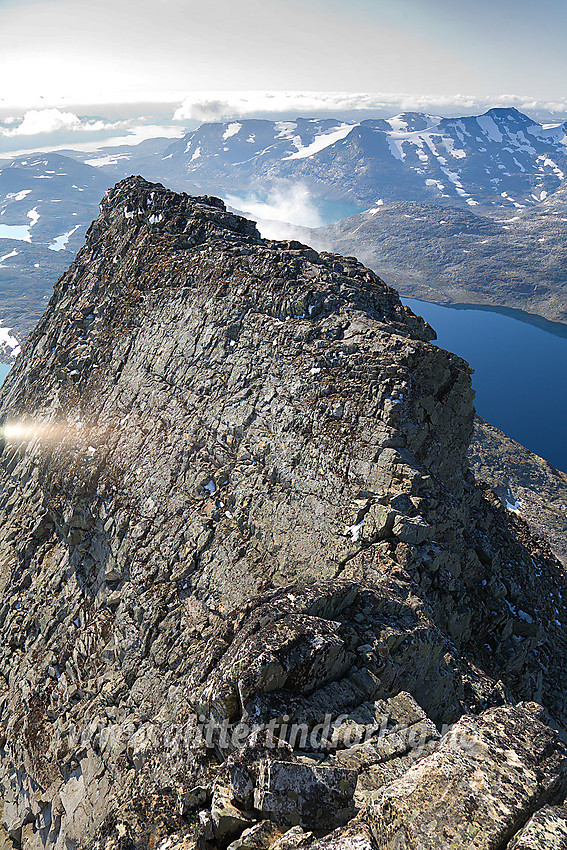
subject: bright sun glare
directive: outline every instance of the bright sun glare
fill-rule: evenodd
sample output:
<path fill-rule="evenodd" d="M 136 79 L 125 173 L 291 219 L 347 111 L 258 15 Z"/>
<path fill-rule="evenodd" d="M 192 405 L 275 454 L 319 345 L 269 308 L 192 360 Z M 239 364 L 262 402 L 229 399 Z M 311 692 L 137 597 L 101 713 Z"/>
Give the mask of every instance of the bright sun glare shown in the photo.
<path fill-rule="evenodd" d="M 43 424 L 32 420 L 22 421 L 16 421 L 7 422 L 0 430 L 0 436 L 8 443 L 25 443 L 37 440 L 45 444 L 60 442 L 65 439 L 73 438 L 84 442 L 87 435 L 83 423 L 55 423 Z M 95 451 L 95 447 L 89 446 L 89 451 Z"/>

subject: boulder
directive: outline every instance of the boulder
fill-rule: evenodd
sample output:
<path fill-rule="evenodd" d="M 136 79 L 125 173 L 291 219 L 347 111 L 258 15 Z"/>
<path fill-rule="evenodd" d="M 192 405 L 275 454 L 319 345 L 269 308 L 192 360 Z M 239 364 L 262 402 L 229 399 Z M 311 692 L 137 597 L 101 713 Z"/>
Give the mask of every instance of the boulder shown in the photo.
<path fill-rule="evenodd" d="M 230 844 L 227 850 L 268 850 L 282 835 L 281 829 L 275 824 L 267 819 L 245 830 L 238 839 Z"/>
<path fill-rule="evenodd" d="M 298 825 L 319 829 L 330 828 L 342 822 L 346 822 L 353 813 L 353 798 L 356 787 L 357 775 L 356 771 L 334 767 L 325 767 L 268 760 L 262 763 L 254 798 L 255 808 L 279 824 Z"/>
<path fill-rule="evenodd" d="M 442 739 L 438 750 L 408 769 L 403 777 L 386 786 L 378 798 L 365 812 L 375 838 L 382 850 L 413 850 L 417 847 L 427 850 L 447 846 L 474 847 L 480 850 L 497 850 L 513 837 L 534 809 L 564 792 L 566 777 L 562 748 L 554 731 L 540 722 L 529 706 L 507 706 L 490 710 L 478 717 L 463 716 Z"/>
<path fill-rule="evenodd" d="M 297 825 L 287 830 L 272 846 L 272 850 L 295 850 L 309 846 L 313 842 L 314 838 L 313 833 L 308 831 L 304 831 L 301 826 Z"/>
<path fill-rule="evenodd" d="M 255 821 L 252 813 L 242 811 L 232 802 L 229 789 L 218 782 L 213 789 L 211 812 L 215 839 L 220 842 L 234 835 L 238 835 Z"/>
<path fill-rule="evenodd" d="M 514 837 L 508 846 L 508 850 L 549 850 L 565 850 L 567 846 L 567 806 L 545 806 L 531 817 L 527 823 Z"/>

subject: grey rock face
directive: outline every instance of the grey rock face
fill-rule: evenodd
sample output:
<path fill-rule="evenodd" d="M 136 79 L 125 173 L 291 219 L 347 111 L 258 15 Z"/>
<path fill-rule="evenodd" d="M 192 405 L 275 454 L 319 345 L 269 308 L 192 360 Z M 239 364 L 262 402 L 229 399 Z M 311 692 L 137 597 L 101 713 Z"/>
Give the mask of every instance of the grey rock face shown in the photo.
<path fill-rule="evenodd" d="M 535 533 L 548 541 L 555 555 L 567 568 L 567 474 L 556 469 L 547 462 L 477 416 L 475 420 L 474 436 L 468 451 L 469 464 L 477 480 L 486 482 L 500 498 L 504 506 L 508 503 L 514 504 L 519 500 L 522 518 L 526 520 Z"/>
<path fill-rule="evenodd" d="M 431 329 L 401 304 L 396 293 L 352 258 L 316 253 L 302 244 L 261 241 L 252 223 L 226 212 L 221 201 L 175 194 L 132 177 L 108 193 L 80 254 L 56 286 L 53 298 L 1 391 L 0 416 L 4 426 L 0 467 L 0 676 L 0 782 L 6 835 L 24 848 L 185 848 L 225 846 L 265 819 L 279 827 L 282 847 L 305 846 L 310 838 L 374 846 L 377 840 L 362 813 L 406 775 L 437 759 L 438 728 L 477 714 L 488 759 L 483 781 L 499 798 L 499 776 L 490 737 L 504 722 L 509 739 L 524 735 L 528 715 L 510 707 L 519 699 L 540 701 L 558 724 L 566 725 L 565 612 L 562 569 L 547 547 L 531 538 L 526 526 L 509 518 L 495 497 L 478 489 L 465 463 L 473 419 L 470 371 L 462 360 L 430 344 Z M 266 802 L 280 764 L 282 775 L 302 777 L 297 809 L 305 829 L 287 837 L 289 814 Z M 535 757 L 558 800 L 547 798 L 541 777 L 529 801 L 560 802 L 559 741 L 543 724 L 546 754 Z M 322 836 L 337 823 L 318 816 L 317 796 L 358 814 L 337 838 Z M 328 777 L 311 799 L 305 777 Z"/>
<path fill-rule="evenodd" d="M 264 761 L 260 770 L 254 801 L 256 809 L 277 822 L 319 828 L 331 828 L 342 821 L 347 822 L 354 813 L 353 798 L 356 787 L 358 776 L 356 771 L 338 767 L 316 766 L 286 762 L 280 762 L 273 759 Z"/>

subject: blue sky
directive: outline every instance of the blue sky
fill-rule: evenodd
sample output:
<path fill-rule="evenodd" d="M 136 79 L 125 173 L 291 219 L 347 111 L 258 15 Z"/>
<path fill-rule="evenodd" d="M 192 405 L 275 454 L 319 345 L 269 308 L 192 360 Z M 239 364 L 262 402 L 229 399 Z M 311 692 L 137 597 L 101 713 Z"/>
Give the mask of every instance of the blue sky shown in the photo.
<path fill-rule="evenodd" d="M 567 67 L 567 55 L 563 43 L 567 27 L 566 0 L 539 0 L 538 4 L 507 0 L 329 0 L 187 0 L 98 0 L 96 5 L 79 0 L 0 0 L 0 30 L 2 37 L 0 72 L 3 103 L 57 102 L 64 98 L 89 103 L 126 95 L 142 99 L 152 92 L 233 89 L 318 90 L 493 96 L 516 94 L 542 99 L 563 98 Z"/>

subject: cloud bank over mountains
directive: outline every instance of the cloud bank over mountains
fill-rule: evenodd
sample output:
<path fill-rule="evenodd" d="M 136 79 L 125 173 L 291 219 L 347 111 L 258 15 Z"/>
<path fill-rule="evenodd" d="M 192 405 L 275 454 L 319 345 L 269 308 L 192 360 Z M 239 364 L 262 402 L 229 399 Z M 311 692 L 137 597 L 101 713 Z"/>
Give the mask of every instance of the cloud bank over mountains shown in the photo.
<path fill-rule="evenodd" d="M 220 90 L 185 93 L 168 91 L 138 93 L 137 97 L 117 102 L 81 104 L 67 103 L 9 111 L 5 108 L 0 111 L 0 158 L 17 156 L 30 150 L 46 152 L 68 147 L 78 150 L 94 150 L 98 148 L 127 144 L 136 144 L 147 139 L 161 137 L 176 138 L 204 123 L 251 117 L 270 119 L 319 118 L 331 117 L 355 122 L 369 118 L 389 118 L 402 112 L 421 112 L 439 116 L 458 117 L 481 114 L 494 107 L 514 107 L 541 123 L 567 121 L 567 98 L 540 100 L 522 96 L 506 94 L 496 97 L 468 95 L 417 95 L 413 94 L 327 91 L 270 91 L 264 90 L 236 91 Z"/>
<path fill-rule="evenodd" d="M 132 115 L 132 109 L 127 103 L 120 107 L 121 115 L 92 115 L 76 114 L 88 110 L 88 105 L 74 110 L 56 107 L 32 109 L 0 118 L 0 159 L 13 157 L 32 151 L 45 152 L 68 148 L 79 151 L 95 150 L 100 147 L 137 144 L 147 139 L 162 137 L 171 138 L 182 136 L 185 131 L 184 125 L 172 121 L 171 114 L 174 103 L 168 105 L 165 114 L 162 105 L 155 104 L 155 115 L 144 113 L 139 105 L 135 110 L 136 114 Z"/>
<path fill-rule="evenodd" d="M 345 114 L 366 112 L 376 116 L 389 117 L 398 112 L 410 111 L 429 112 L 448 116 L 478 114 L 494 107 L 514 107 L 536 118 L 556 117 L 561 120 L 567 117 L 567 98 L 545 101 L 517 95 L 506 94 L 488 97 L 469 95 L 421 95 L 398 93 L 277 91 L 220 91 L 216 92 L 194 92 L 188 95 L 172 117 L 177 121 L 217 121 L 240 117 L 265 116 L 275 116 L 287 113 L 317 116 L 328 113 L 338 117 Z"/>

